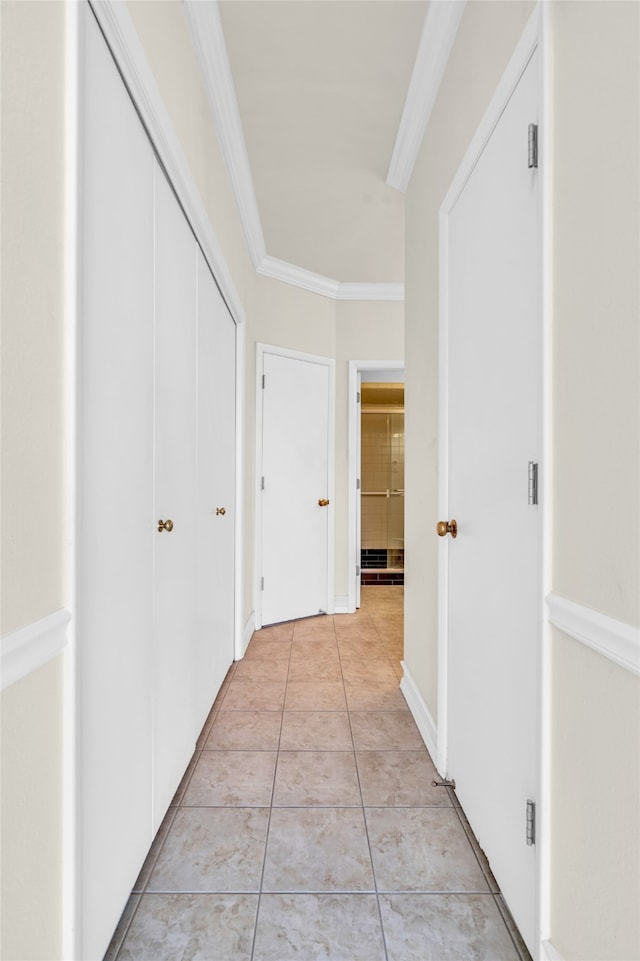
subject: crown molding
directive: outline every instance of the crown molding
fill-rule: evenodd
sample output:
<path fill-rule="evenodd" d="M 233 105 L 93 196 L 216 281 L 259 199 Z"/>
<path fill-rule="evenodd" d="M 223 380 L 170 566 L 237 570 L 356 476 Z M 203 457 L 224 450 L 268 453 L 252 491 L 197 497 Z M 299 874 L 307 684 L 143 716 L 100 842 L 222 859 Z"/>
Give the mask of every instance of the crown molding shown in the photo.
<path fill-rule="evenodd" d="M 266 256 L 266 248 L 244 136 L 238 103 L 219 10 L 217 2 L 203 3 L 196 0 L 185 0 L 184 7 L 193 45 L 202 71 L 205 87 L 224 159 L 231 181 L 245 237 L 254 268 L 258 268 Z"/>
<path fill-rule="evenodd" d="M 404 289 L 402 284 L 342 284 L 336 280 L 268 255 L 265 242 L 227 49 L 222 23 L 217 2 L 203 3 L 198 0 L 185 0 L 184 7 L 193 45 L 201 70 L 221 149 L 230 178 L 247 245 L 254 267 L 259 274 L 335 300 L 362 300 L 399 301 L 404 299 Z"/>
<path fill-rule="evenodd" d="M 267 255 L 257 269 L 259 274 L 338 301 L 404 301 L 404 285 L 399 283 L 343 283 Z"/>
<path fill-rule="evenodd" d="M 418 49 L 406 100 L 393 152 L 386 183 L 404 193 L 407 189 L 424 135 L 464 11 L 467 0 L 449 0 L 445 2 L 432 1 L 429 6 Z"/>

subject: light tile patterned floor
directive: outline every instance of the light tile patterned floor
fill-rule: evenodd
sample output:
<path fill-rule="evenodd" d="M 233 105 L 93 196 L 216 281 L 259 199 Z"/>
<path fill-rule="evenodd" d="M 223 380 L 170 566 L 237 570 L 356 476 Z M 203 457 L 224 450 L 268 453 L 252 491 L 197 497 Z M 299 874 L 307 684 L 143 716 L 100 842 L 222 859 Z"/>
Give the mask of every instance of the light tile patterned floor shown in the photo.
<path fill-rule="evenodd" d="M 192 761 L 151 850 L 104 961 L 463 961 L 530 961 L 453 792 L 431 785 L 436 772 L 398 687 L 402 654 L 402 587 L 364 587 L 361 609 L 353 615 L 319 617 L 266 628 L 254 635 L 244 660 L 232 668 L 208 719 Z"/>

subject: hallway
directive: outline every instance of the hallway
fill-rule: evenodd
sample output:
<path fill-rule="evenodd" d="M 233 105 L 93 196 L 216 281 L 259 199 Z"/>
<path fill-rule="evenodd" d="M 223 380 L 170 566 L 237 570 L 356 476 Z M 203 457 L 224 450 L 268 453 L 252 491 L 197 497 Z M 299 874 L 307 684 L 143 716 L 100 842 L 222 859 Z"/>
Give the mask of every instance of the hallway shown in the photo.
<path fill-rule="evenodd" d="M 529 957 L 507 913 L 495 883 L 451 791 L 431 785 L 436 772 L 400 691 L 403 587 L 364 587 L 359 612 L 284 623 L 255 633 L 243 660 L 233 665 L 207 720 L 188 770 L 158 834 L 104 961 L 317 961 L 454 961 L 525 961 Z"/>

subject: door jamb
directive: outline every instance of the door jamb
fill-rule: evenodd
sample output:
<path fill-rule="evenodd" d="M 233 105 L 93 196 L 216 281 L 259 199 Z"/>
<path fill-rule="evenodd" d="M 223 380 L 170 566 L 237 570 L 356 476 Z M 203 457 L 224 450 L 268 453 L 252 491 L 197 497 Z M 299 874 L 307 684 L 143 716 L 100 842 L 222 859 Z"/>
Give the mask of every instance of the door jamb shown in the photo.
<path fill-rule="evenodd" d="M 262 380 L 265 353 L 326 366 L 328 370 L 328 416 L 327 447 L 328 501 L 327 578 L 326 613 L 332 615 L 335 611 L 335 359 L 257 342 L 256 347 L 255 415 L 255 501 L 254 554 L 255 560 L 254 595 L 255 629 L 262 629 L 262 600 L 260 583 L 262 574 L 262 496 L 261 483 L 263 459 L 263 421 Z"/>
<path fill-rule="evenodd" d="M 357 399 L 357 395 L 360 376 L 363 371 L 382 370 L 380 371 L 405 370 L 405 360 L 349 360 L 348 365 L 348 532 L 348 555 L 347 560 L 348 580 L 347 613 L 353 613 L 356 609 L 358 575 L 357 574 L 359 544 L 357 540 L 357 506 L 358 498 L 357 481 L 360 475 L 360 451 L 358 443 L 358 421 L 360 410 Z"/>
<path fill-rule="evenodd" d="M 550 23 L 544 3 L 538 3 L 528 22 L 443 201 L 439 213 L 439 477 L 439 518 L 449 518 L 448 491 L 448 383 L 446 375 L 448 358 L 448 218 L 534 52 L 539 50 L 539 116 L 541 149 L 538 209 L 540 227 L 539 246 L 540 323 L 542 344 L 539 377 L 542 415 L 540 446 L 543 459 L 540 504 L 542 512 L 540 648 L 538 658 L 537 776 L 538 826 L 537 835 L 535 929 L 542 957 L 542 942 L 549 937 L 550 911 L 550 866 L 549 805 L 550 737 L 549 722 L 545 718 L 550 698 L 550 629 L 544 599 L 551 587 L 551 494 L 552 486 L 551 433 L 551 325 L 552 321 L 551 200 L 551 149 L 545 132 L 551 130 Z M 443 776 L 448 773 L 448 566 L 449 537 L 439 545 L 438 572 L 438 682 L 437 769 Z"/>

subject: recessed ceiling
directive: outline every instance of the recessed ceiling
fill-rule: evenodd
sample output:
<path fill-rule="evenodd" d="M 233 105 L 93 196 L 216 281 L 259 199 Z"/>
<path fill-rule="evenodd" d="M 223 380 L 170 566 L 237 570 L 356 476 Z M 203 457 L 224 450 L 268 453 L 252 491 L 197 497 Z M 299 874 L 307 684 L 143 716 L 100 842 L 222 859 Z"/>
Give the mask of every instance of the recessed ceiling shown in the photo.
<path fill-rule="evenodd" d="M 403 282 L 404 238 L 404 195 L 385 183 L 428 5 L 424 0 L 221 0 L 219 6 L 266 247 L 269 255 L 342 282 L 385 283 Z"/>

